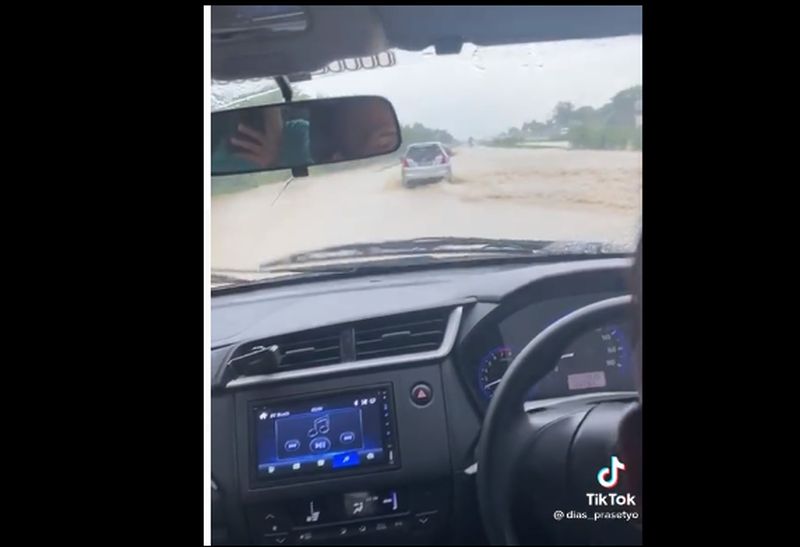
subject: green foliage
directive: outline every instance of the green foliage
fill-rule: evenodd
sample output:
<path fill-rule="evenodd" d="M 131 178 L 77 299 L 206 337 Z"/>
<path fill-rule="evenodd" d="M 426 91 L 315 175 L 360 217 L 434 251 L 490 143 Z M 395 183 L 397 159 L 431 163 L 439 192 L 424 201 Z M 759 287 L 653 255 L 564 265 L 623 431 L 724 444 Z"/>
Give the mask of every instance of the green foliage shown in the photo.
<path fill-rule="evenodd" d="M 521 128 L 513 127 L 488 143 L 494 146 L 519 146 L 524 143 L 539 140 L 557 140 L 568 139 L 572 148 L 589 149 L 605 149 L 612 150 L 629 149 L 642 150 L 642 129 L 636 126 L 637 105 L 642 99 L 642 86 L 638 85 L 621 91 L 612 97 L 610 101 L 598 109 L 588 106 L 584 106 L 576 109 L 572 103 L 563 101 L 558 103 L 549 119 L 544 123 L 534 120 L 522 124 Z"/>
<path fill-rule="evenodd" d="M 553 123 L 558 126 L 565 126 L 569 124 L 574 112 L 574 106 L 569 102 L 564 102 L 562 101 L 557 104 L 551 117 Z"/>
<path fill-rule="evenodd" d="M 628 127 L 594 124 L 596 125 L 580 125 L 571 127 L 567 137 L 573 148 L 584 149 L 621 150 L 631 148 L 641 150 L 641 129 L 633 127 Z"/>
<path fill-rule="evenodd" d="M 487 143 L 491 146 L 500 147 L 515 147 L 519 145 L 524 140 L 518 136 L 514 137 L 510 136 L 504 136 L 493 139 Z"/>
<path fill-rule="evenodd" d="M 636 150 L 642 150 L 642 128 L 638 126 L 635 130 L 633 137 L 633 148 Z"/>

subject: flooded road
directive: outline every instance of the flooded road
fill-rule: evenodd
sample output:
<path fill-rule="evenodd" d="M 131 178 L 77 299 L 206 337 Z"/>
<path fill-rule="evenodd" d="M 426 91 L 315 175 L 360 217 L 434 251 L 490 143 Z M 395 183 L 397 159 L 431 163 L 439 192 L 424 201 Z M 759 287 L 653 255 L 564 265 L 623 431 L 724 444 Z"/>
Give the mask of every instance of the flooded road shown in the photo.
<path fill-rule="evenodd" d="M 638 235 L 641 206 L 641 152 L 460 147 L 452 161 L 453 183 L 437 182 L 408 189 L 401 187 L 399 162 L 294 180 L 275 204 L 271 205 L 283 184 L 270 184 L 243 192 L 213 196 L 211 204 L 211 261 L 213 269 L 254 269 L 263 262 L 291 254 L 336 245 L 435 236 L 541 239 L 599 240 L 632 243 Z"/>

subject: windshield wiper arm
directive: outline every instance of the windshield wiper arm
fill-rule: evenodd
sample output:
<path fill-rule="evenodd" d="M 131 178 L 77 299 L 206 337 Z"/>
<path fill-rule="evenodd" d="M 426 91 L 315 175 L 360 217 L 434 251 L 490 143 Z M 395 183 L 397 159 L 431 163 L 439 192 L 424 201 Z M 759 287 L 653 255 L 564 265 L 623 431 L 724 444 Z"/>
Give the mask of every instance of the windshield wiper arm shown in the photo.
<path fill-rule="evenodd" d="M 273 271 L 287 267 L 316 262 L 382 258 L 391 257 L 437 255 L 452 255 L 473 256 L 480 255 L 532 257 L 540 256 L 569 255 L 626 254 L 627 250 L 615 244 L 596 242 L 537 240 L 496 239 L 473 237 L 427 237 L 407 240 L 372 243 L 363 243 L 329 247 L 314 251 L 292 255 L 282 259 L 261 264 L 260 271 Z"/>
<path fill-rule="evenodd" d="M 541 251 L 554 241 L 533 241 L 502 239 L 446 237 L 427 237 L 407 240 L 372 243 L 363 243 L 329 247 L 314 251 L 291 255 L 286 258 L 261 264 L 261 270 L 287 265 L 328 260 L 339 260 L 351 258 L 437 254 L 523 253 L 529 254 Z"/>

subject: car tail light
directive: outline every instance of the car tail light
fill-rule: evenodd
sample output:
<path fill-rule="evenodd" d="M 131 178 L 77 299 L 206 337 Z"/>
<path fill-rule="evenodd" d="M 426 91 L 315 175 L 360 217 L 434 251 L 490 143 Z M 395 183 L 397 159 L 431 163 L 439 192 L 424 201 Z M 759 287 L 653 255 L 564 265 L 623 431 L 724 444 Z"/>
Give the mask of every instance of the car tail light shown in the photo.
<path fill-rule="evenodd" d="M 408 167 L 408 160 L 405 158 L 404 157 L 401 161 L 402 166 L 404 167 Z"/>

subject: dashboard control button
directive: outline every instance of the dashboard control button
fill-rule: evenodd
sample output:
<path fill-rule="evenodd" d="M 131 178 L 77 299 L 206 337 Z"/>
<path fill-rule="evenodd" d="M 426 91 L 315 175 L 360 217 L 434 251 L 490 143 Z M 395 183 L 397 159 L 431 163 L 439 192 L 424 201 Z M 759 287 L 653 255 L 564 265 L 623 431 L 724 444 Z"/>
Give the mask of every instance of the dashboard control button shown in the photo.
<path fill-rule="evenodd" d="M 291 521 L 286 512 L 278 508 L 267 506 L 258 506 L 251 509 L 249 513 L 251 524 L 259 534 L 265 534 L 274 535 L 289 532 L 291 528 Z"/>
<path fill-rule="evenodd" d="M 287 532 L 291 529 L 288 519 L 284 519 L 266 520 L 262 523 L 262 530 L 266 533 L 273 534 Z"/>
<path fill-rule="evenodd" d="M 317 539 L 317 531 L 308 530 L 301 532 L 297 533 L 295 537 L 295 542 L 298 544 L 309 544 L 313 542 Z"/>
<path fill-rule="evenodd" d="M 390 531 L 397 533 L 398 532 L 407 532 L 409 528 L 409 522 L 407 518 L 402 518 L 400 519 L 396 519 L 389 522 L 389 527 Z"/>
<path fill-rule="evenodd" d="M 298 500 L 289 503 L 291 519 L 296 527 L 300 527 L 313 526 L 332 521 L 331 511 L 324 498 L 316 498 L 312 499 Z"/>
<path fill-rule="evenodd" d="M 330 440 L 327 437 L 321 436 L 311 440 L 309 444 L 309 451 L 313 453 L 321 453 L 325 452 L 329 450 L 331 446 Z"/>
<path fill-rule="evenodd" d="M 289 537 L 287 532 L 280 534 L 264 534 L 262 544 L 267 545 L 287 545 Z"/>
<path fill-rule="evenodd" d="M 293 440 L 288 440 L 284 445 L 285 450 L 288 452 L 292 452 L 297 450 L 300 446 L 300 441 L 296 439 L 291 439 Z"/>
<path fill-rule="evenodd" d="M 432 389 L 428 384 L 422 383 L 418 383 L 411 388 L 411 398 L 414 403 L 419 406 L 426 406 L 432 401 Z"/>
<path fill-rule="evenodd" d="M 417 513 L 414 517 L 413 521 L 415 529 L 420 530 L 429 530 L 435 528 L 438 524 L 438 511 L 431 511 L 423 513 Z"/>
<path fill-rule="evenodd" d="M 360 457 L 358 452 L 353 451 L 334 455 L 332 461 L 332 466 L 334 469 L 341 468 L 356 466 L 360 465 Z"/>

